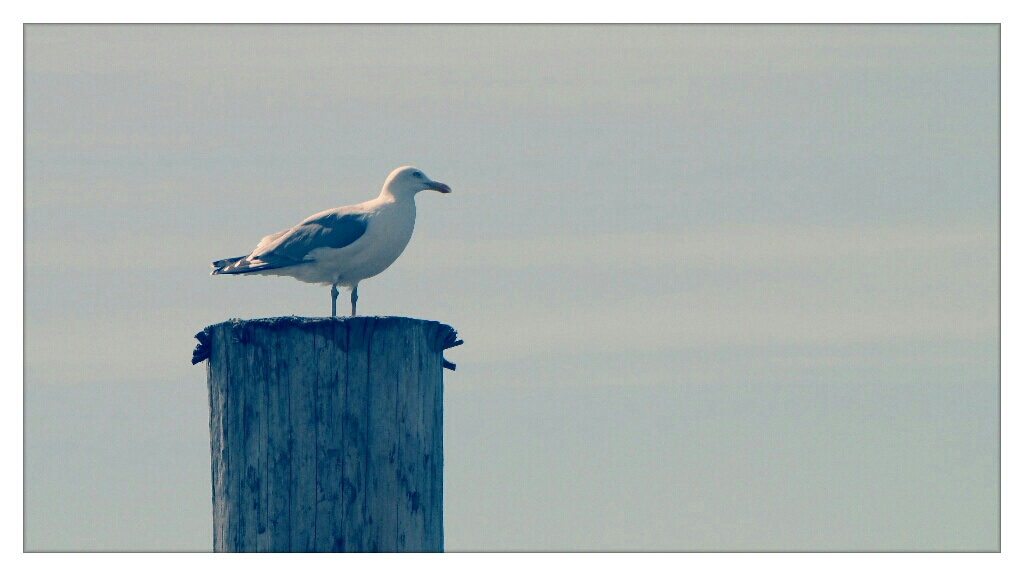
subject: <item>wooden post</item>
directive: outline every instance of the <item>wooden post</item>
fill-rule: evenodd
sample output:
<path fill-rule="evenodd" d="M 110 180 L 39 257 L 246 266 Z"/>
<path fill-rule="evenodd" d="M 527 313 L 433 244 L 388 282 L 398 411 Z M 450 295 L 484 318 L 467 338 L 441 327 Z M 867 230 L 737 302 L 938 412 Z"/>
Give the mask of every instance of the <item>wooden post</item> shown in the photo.
<path fill-rule="evenodd" d="M 253 320 L 234 320 L 211 326 L 196 336 L 201 341 L 192 362 L 208 358 L 213 495 L 214 551 L 443 551 L 442 495 L 443 467 L 442 418 L 442 366 L 455 368 L 441 357 L 445 348 L 460 344 L 452 327 L 435 322 L 397 317 L 314 318 L 289 317 Z"/>

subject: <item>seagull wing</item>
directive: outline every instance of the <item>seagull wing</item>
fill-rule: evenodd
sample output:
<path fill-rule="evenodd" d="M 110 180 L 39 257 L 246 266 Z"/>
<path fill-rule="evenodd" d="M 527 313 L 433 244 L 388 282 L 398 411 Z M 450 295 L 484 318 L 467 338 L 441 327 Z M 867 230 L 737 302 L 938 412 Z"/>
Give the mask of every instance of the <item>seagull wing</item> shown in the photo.
<path fill-rule="evenodd" d="M 261 239 L 255 250 L 257 251 L 267 246 L 282 236 L 286 234 L 292 230 L 290 228 L 285 230 L 281 231 L 268 235 Z"/>
<path fill-rule="evenodd" d="M 254 265 L 247 260 L 251 254 L 214 261 L 212 265 L 215 269 L 212 275 L 254 272 L 267 267 L 264 263 L 259 262 Z M 288 229 L 265 236 L 260 242 L 254 251 L 258 251 L 271 243 L 290 231 L 292 229 Z"/>
<path fill-rule="evenodd" d="M 327 211 L 310 217 L 295 227 L 287 231 L 266 237 L 249 258 L 259 260 L 274 268 L 294 265 L 309 261 L 310 252 L 319 248 L 343 248 L 352 244 L 363 236 L 367 228 L 368 215 L 364 213 L 341 213 L 337 211 Z"/>

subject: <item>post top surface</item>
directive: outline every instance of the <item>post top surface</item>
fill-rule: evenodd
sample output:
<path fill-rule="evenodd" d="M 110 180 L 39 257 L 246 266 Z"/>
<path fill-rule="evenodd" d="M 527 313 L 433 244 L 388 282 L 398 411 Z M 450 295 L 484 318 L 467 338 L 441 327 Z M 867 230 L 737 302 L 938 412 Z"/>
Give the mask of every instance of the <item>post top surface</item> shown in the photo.
<path fill-rule="evenodd" d="M 250 324 L 262 325 L 272 327 L 286 327 L 293 326 L 302 327 L 318 325 L 364 323 L 370 322 L 375 324 L 388 323 L 414 323 L 433 324 L 441 326 L 451 327 L 438 321 L 397 316 L 366 316 L 344 317 L 316 317 L 281 316 L 275 317 L 248 319 L 232 318 L 220 323 L 211 325 L 210 327 L 222 324 L 230 324 L 236 326 L 242 326 Z"/>
<path fill-rule="evenodd" d="M 432 336 L 427 336 L 440 351 L 463 344 L 458 338 L 457 331 L 452 327 L 437 321 L 395 316 L 318 317 L 281 316 L 268 318 L 246 319 L 235 318 L 208 326 L 194 336 L 199 342 L 193 353 L 192 363 L 196 364 L 210 357 L 210 335 L 213 330 L 222 326 L 230 329 L 237 334 L 255 329 L 275 331 L 296 328 L 303 330 L 314 330 L 318 328 L 330 326 L 365 333 L 369 330 L 375 331 L 389 328 L 418 326 L 431 330 Z M 454 364 L 444 361 L 446 367 L 454 368 Z"/>

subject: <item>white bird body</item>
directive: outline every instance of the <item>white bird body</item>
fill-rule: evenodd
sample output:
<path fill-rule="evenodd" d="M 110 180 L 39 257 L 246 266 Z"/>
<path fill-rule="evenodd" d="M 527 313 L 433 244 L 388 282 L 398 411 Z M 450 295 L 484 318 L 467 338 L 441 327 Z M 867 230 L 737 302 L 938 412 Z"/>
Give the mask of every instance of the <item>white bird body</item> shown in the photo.
<path fill-rule="evenodd" d="M 393 197 L 387 198 L 382 195 L 376 199 L 359 204 L 325 211 L 309 217 L 304 222 L 331 214 L 366 214 L 366 232 L 351 244 L 340 248 L 324 247 L 316 248 L 308 252 L 306 263 L 284 268 L 272 268 L 253 273 L 261 275 L 289 276 L 308 283 L 343 286 L 350 289 L 361 280 L 378 275 L 396 261 L 411 240 L 415 222 L 416 212 L 415 201 L 411 198 L 400 200 Z M 246 260 L 258 262 L 261 251 L 273 249 L 279 233 L 265 238 Z"/>
<path fill-rule="evenodd" d="M 361 280 L 378 275 L 396 261 L 410 241 L 414 228 L 416 216 L 415 193 L 429 188 L 446 193 L 452 191 L 447 185 L 430 180 L 419 169 L 403 167 L 392 172 L 378 197 L 362 203 L 328 210 L 310 216 L 292 228 L 264 237 L 250 255 L 215 261 L 213 274 L 249 274 L 287 276 L 309 283 L 332 285 L 332 314 L 335 308 L 338 285 L 352 289 L 352 304 L 354 316 L 357 285 Z"/>

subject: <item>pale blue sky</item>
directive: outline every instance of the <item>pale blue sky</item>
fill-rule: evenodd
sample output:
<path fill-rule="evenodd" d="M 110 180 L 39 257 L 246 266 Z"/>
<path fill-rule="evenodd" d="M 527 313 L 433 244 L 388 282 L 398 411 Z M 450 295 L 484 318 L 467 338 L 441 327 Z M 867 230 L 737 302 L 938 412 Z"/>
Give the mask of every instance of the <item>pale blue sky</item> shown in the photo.
<path fill-rule="evenodd" d="M 636 27 L 27 26 L 25 33 L 25 544 L 28 549 L 210 549 L 208 413 L 204 371 L 188 364 L 195 331 L 226 318 L 326 314 L 329 290 L 279 278 L 211 278 L 209 261 L 245 252 L 260 238 L 319 210 L 372 198 L 393 167 L 412 163 L 456 190 L 451 196 L 420 194 L 418 228 L 406 253 L 391 269 L 361 286 L 360 312 L 439 319 L 459 329 L 467 344 L 448 353 L 460 369 L 446 375 L 445 539 L 448 550 L 996 549 L 998 544 L 999 27 L 992 26 L 666 26 Z"/>

